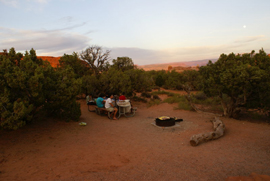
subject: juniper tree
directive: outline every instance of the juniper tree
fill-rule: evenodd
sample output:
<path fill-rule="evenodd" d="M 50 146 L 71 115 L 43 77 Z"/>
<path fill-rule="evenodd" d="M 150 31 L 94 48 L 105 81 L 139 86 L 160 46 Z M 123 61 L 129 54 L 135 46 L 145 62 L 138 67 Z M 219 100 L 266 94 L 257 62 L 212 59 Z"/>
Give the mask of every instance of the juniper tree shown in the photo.
<path fill-rule="evenodd" d="M 38 58 L 37 57 L 34 49 L 31 49 L 30 52 L 26 52 L 22 59 L 22 54 L 16 52 L 14 48 L 11 48 L 8 54 L 0 56 L 0 127 L 4 129 L 17 129 L 32 121 L 34 117 L 38 112 L 40 110 L 44 109 L 48 111 L 53 108 L 55 115 L 65 115 L 77 121 L 80 115 L 79 104 L 76 103 L 76 95 L 81 84 L 80 80 L 74 79 L 73 71 L 69 68 L 61 69 L 53 69 L 49 63 Z"/>
<path fill-rule="evenodd" d="M 216 63 L 212 63 L 210 60 L 207 65 L 200 68 L 200 73 L 202 77 L 202 88 L 204 92 L 208 95 L 213 96 L 219 96 L 221 103 L 223 107 L 223 111 L 225 116 L 237 118 L 238 117 L 242 107 L 247 108 L 261 108 L 267 111 L 269 110 L 270 106 L 269 107 L 270 96 L 269 92 L 270 88 L 269 78 L 270 70 L 270 59 L 262 48 L 256 55 L 254 51 L 250 53 L 241 55 L 240 54 L 236 55 L 232 53 L 228 55 L 222 54 Z"/>

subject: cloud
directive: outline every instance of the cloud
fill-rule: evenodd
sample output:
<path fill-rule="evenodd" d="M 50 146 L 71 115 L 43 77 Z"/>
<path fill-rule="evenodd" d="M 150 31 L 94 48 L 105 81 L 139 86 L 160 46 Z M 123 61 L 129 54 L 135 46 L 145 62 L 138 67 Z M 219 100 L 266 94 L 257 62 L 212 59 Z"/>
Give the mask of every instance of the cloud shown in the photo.
<path fill-rule="evenodd" d="M 251 36 L 243 37 L 239 39 L 234 41 L 234 43 L 245 43 L 261 40 L 265 38 L 265 36 L 263 35 L 259 35 L 257 36 Z"/>
<path fill-rule="evenodd" d="M 89 42 L 90 38 L 86 36 L 74 33 L 67 32 L 60 30 L 50 30 L 48 31 L 44 30 L 40 31 L 26 30 L 20 30 L 0 27 L 0 46 L 1 50 L 4 49 L 9 49 L 12 47 L 14 47 L 16 51 L 20 51 L 24 52 L 25 50 L 29 50 L 32 48 L 34 48 L 39 56 L 44 55 L 57 56 L 61 56 L 65 53 L 67 54 L 71 54 L 75 51 L 80 51 L 87 47 Z"/>
<path fill-rule="evenodd" d="M 51 1 L 52 0 L 0 0 L 0 3 L 3 3 L 4 5 L 12 7 L 18 9 L 24 8 L 28 10 L 40 10 L 38 11 L 42 10 L 43 6 Z"/>
<path fill-rule="evenodd" d="M 17 0 L 0 0 L 0 2 L 8 6 L 9 6 L 13 7 L 18 8 L 19 4 L 19 1 Z"/>
<path fill-rule="evenodd" d="M 146 49 L 136 48 L 119 47 L 116 47 L 112 48 L 105 48 L 111 50 L 111 52 L 110 54 L 112 59 L 116 59 L 118 57 L 124 57 L 126 56 L 131 58 L 135 64 L 143 65 L 147 64 L 158 63 L 162 63 L 163 58 L 162 60 L 163 55 L 162 51 Z"/>
<path fill-rule="evenodd" d="M 117 57 L 121 57 L 126 56 L 131 58 L 135 64 L 140 65 L 154 64 L 161 63 L 167 63 L 192 61 L 208 59 L 214 59 L 218 58 L 222 54 L 229 54 L 233 52 L 236 53 L 248 52 L 252 51 L 240 44 L 221 44 L 223 45 L 209 46 L 196 46 L 184 47 L 172 49 L 154 50 L 149 49 L 133 48 L 119 47 L 109 48 L 105 48 L 111 50 L 110 54 L 112 59 L 116 59 Z"/>
<path fill-rule="evenodd" d="M 45 32 L 43 33 L 50 32 L 55 32 L 59 31 L 70 30 L 76 28 L 81 27 L 87 24 L 85 23 L 87 22 L 81 22 L 83 23 L 73 25 L 71 26 L 66 27 L 58 29 L 48 30 L 40 30 L 40 32 Z"/>
<path fill-rule="evenodd" d="M 176 62 L 185 61 L 196 60 L 196 56 L 191 56 L 189 55 L 194 55 L 194 49 L 197 51 L 201 49 L 205 49 L 207 48 L 192 48 L 194 47 L 189 48 L 185 48 L 170 50 L 154 50 L 148 49 L 134 48 L 118 47 L 116 48 L 111 48 L 111 58 L 115 59 L 118 57 L 122 57 L 126 56 L 132 58 L 133 62 L 136 64 L 140 65 L 153 64 L 171 62 Z M 193 52 L 192 54 L 189 53 Z M 200 51 L 203 52 L 202 50 Z"/>
<path fill-rule="evenodd" d="M 7 5 L 14 7 L 18 7 L 18 5 L 22 5 L 26 3 L 32 3 L 45 4 L 49 2 L 51 0 L 0 0 L 0 2 L 1 2 Z"/>

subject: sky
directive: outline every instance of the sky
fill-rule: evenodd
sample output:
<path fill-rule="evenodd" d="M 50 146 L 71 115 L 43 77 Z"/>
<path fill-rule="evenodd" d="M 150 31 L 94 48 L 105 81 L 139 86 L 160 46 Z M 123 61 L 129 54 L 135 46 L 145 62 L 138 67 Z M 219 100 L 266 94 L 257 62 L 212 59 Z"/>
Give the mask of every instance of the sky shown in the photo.
<path fill-rule="evenodd" d="M 269 55 L 270 51 L 270 0 L 94 0 L 0 0 L 0 51 L 14 47 L 16 51 L 24 53 L 34 48 L 38 56 L 61 56 L 75 52 L 79 54 L 89 46 L 101 46 L 103 50 L 110 50 L 111 59 L 127 56 L 131 58 L 135 64 L 141 65 L 176 62 L 183 62 L 208 59 L 217 59 L 221 54 L 238 53 L 248 53 L 255 49 L 255 53 L 263 48 Z"/>

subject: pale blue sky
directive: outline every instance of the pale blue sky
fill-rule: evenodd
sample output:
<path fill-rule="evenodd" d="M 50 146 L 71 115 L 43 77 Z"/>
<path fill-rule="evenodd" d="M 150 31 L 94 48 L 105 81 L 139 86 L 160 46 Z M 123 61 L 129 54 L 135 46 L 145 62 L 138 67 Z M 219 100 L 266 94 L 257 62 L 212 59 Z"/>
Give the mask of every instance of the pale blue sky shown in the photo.
<path fill-rule="evenodd" d="M 140 65 L 159 63 L 179 62 L 218 58 L 221 53 L 244 53 L 263 48 L 266 52 L 270 54 L 270 0 L 264 0 L 143 0 L 39 0 L 0 0 L 0 50 L 13 48 L 22 52 L 34 48 L 39 56 L 45 55 L 50 56 L 61 56 L 65 53 L 70 55 L 74 52 L 80 52 L 89 46 L 96 45 L 111 50 L 111 59 L 123 56 L 127 56 L 133 59 L 134 63 Z"/>

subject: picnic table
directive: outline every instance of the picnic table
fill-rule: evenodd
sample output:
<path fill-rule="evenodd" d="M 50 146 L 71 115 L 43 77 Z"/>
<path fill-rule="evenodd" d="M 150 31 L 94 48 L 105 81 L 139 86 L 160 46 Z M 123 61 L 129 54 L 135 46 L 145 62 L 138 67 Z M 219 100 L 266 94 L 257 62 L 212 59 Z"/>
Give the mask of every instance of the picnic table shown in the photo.
<path fill-rule="evenodd" d="M 126 101 L 117 101 L 118 113 L 118 117 L 116 118 L 120 118 L 123 114 L 126 117 L 131 117 L 135 115 L 137 108 L 132 108 L 129 100 L 124 100 Z M 127 108 L 130 107 L 130 108 L 128 111 Z"/>
<path fill-rule="evenodd" d="M 136 107 L 132 108 L 132 106 L 128 112 L 127 109 L 127 108 L 131 106 L 130 101 L 131 100 L 119 101 L 117 99 L 117 101 L 113 103 L 118 109 L 117 118 L 120 118 L 123 114 L 126 117 L 133 117 L 135 114 L 137 109 Z M 111 119 L 110 112 L 109 112 L 104 108 L 99 108 L 95 105 L 97 104 L 93 104 L 89 105 L 88 103 L 88 111 L 91 112 L 95 112 L 99 115 L 101 115 L 101 111 L 103 111 L 105 112 L 105 116 L 106 114 L 110 120 Z"/>

